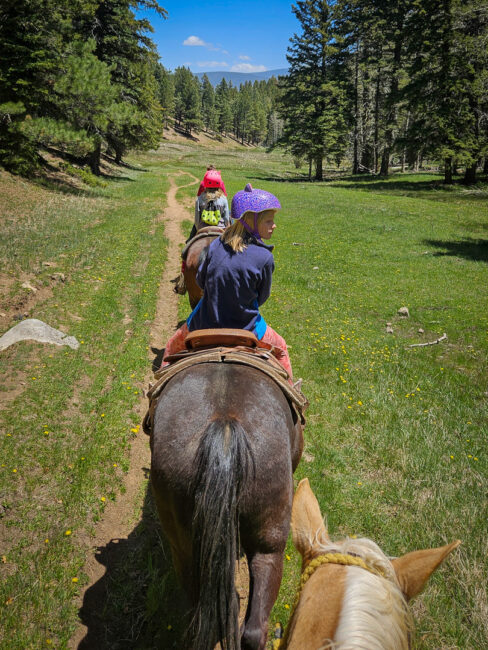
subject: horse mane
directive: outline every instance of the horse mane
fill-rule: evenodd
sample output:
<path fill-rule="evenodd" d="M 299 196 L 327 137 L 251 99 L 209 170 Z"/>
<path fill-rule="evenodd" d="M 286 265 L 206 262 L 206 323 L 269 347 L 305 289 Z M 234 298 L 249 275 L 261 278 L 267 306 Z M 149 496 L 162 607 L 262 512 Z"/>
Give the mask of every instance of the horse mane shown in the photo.
<path fill-rule="evenodd" d="M 385 577 L 376 574 L 356 566 L 348 566 L 341 614 L 336 631 L 334 642 L 326 642 L 318 650 L 358 650 L 366 647 L 370 650 L 408 650 L 410 646 L 410 636 L 413 630 L 413 621 L 405 599 L 400 589 L 392 563 L 374 542 L 366 538 L 347 538 L 343 541 L 327 544 L 320 543 L 316 537 L 313 544 L 315 555 L 336 552 L 356 555 L 363 559 L 369 567 L 382 573 Z"/>

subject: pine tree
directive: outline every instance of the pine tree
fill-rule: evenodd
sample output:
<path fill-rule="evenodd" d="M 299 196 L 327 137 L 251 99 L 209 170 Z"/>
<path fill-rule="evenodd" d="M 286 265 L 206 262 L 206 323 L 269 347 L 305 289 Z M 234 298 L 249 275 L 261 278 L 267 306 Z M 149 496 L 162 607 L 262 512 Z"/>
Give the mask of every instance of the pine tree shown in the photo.
<path fill-rule="evenodd" d="M 333 2 L 329 0 L 300 0 L 292 8 L 301 25 L 302 33 L 292 37 L 287 57 L 290 67 L 288 76 L 283 78 L 282 85 L 283 94 L 280 105 L 280 113 L 285 121 L 284 132 L 281 141 L 297 158 L 305 155 L 315 163 L 315 179 L 322 180 L 324 159 L 336 161 L 342 157 L 347 145 L 346 122 L 347 109 L 345 91 L 340 79 L 338 62 L 336 56 L 338 52 L 333 28 L 332 15 Z"/>
<path fill-rule="evenodd" d="M 224 77 L 218 85 L 217 84 L 215 95 L 215 106 L 218 117 L 218 126 L 220 133 L 225 135 L 231 131 L 233 124 L 233 116 L 228 85 Z"/>
<path fill-rule="evenodd" d="M 37 163 L 37 143 L 24 127 L 27 120 L 42 116 L 53 116 L 56 112 L 52 96 L 52 87 L 60 72 L 60 65 L 66 49 L 66 44 L 73 33 L 70 20 L 70 8 L 66 1 L 44 0 L 4 0 L 0 5 L 0 115 L 0 162 L 10 169 L 20 171 L 27 171 L 29 167 Z"/>
<path fill-rule="evenodd" d="M 170 119 L 174 116 L 175 101 L 174 78 L 170 71 L 165 69 L 161 64 L 158 64 L 155 69 L 155 75 L 158 86 L 158 99 L 161 106 L 163 123 L 165 128 L 168 127 Z"/>
<path fill-rule="evenodd" d="M 162 131 L 162 110 L 158 100 L 158 85 L 156 80 L 157 58 L 154 44 L 148 36 L 154 30 L 146 19 L 137 19 L 132 9 L 136 7 L 153 8 L 161 17 L 166 17 L 166 11 L 162 9 L 156 0 L 104 0 L 98 3 L 93 18 L 80 28 L 88 36 L 92 34 L 96 42 L 95 54 L 102 61 L 111 66 L 111 81 L 118 89 L 117 103 L 121 104 L 115 114 L 115 119 L 109 121 L 106 136 L 108 143 L 115 152 L 116 162 L 120 162 L 123 154 L 129 148 L 147 149 L 157 145 Z"/>
<path fill-rule="evenodd" d="M 465 91 L 466 78 L 463 72 L 464 64 L 459 58 L 456 18 L 459 14 L 462 0 L 417 0 L 414 11 L 409 18 L 409 45 L 411 56 L 409 71 L 410 80 L 405 89 L 405 94 L 413 111 L 413 117 L 408 130 L 409 141 L 425 140 L 425 154 L 439 156 L 444 162 L 444 181 L 448 184 L 453 183 L 453 162 L 466 163 L 469 159 L 472 145 L 467 138 L 469 127 L 473 117 L 468 96 Z"/>
<path fill-rule="evenodd" d="M 177 124 L 189 134 L 194 130 L 198 130 L 203 127 L 201 112 L 201 106 L 200 85 L 197 78 L 191 72 L 188 67 L 177 67 L 174 74 L 175 92 L 175 119 Z"/>
<path fill-rule="evenodd" d="M 214 89 L 206 74 L 204 74 L 202 80 L 202 88 L 201 92 L 202 102 L 202 117 L 204 126 L 206 131 L 212 130 L 215 126 L 216 122 L 215 99 L 215 94 Z"/>

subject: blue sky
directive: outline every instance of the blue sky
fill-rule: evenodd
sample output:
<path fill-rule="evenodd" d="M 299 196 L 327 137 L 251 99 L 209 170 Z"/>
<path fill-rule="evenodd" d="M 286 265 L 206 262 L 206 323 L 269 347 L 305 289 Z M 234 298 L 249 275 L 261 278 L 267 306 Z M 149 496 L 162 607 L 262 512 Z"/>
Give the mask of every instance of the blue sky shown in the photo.
<path fill-rule="evenodd" d="M 155 31 L 151 38 L 156 44 L 163 65 L 172 70 L 181 65 L 189 67 L 193 73 L 216 70 L 223 70 L 241 72 L 255 72 L 287 67 L 286 52 L 290 38 L 299 28 L 299 24 L 291 10 L 292 2 L 288 0 L 248 0 L 241 2 L 218 0 L 203 2 L 199 0 L 160 0 L 160 4 L 169 12 L 166 21 L 153 12 L 137 12 L 138 17 L 147 16 Z"/>

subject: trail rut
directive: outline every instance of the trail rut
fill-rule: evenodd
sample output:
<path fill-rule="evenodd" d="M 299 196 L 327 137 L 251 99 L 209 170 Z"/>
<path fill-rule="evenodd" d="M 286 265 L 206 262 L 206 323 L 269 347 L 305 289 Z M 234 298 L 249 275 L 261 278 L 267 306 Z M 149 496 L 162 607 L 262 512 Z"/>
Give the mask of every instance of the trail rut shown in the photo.
<path fill-rule="evenodd" d="M 101 547 L 110 548 L 110 542 L 115 541 L 120 542 L 128 537 L 142 513 L 143 500 L 141 489 L 150 464 L 149 440 L 141 429 L 132 444 L 130 455 L 130 468 L 124 481 L 125 493 L 114 502 L 110 502 L 105 509 L 103 518 L 97 525 L 94 537 L 81 539 L 81 543 L 85 543 L 89 550 L 84 572 L 90 578 L 79 598 L 79 604 L 81 607 L 86 592 L 109 571 L 111 562 L 108 556 L 102 565 L 97 558 L 97 550 Z M 178 296 L 173 292 L 170 280 L 178 273 L 180 265 L 180 245 L 184 240 L 181 228 L 182 222 L 188 218 L 188 213 L 183 205 L 176 198 L 177 191 L 183 187 L 197 184 L 200 180 L 188 173 L 181 170 L 170 177 L 170 186 L 167 196 L 167 206 L 158 220 L 164 222 L 168 246 L 167 260 L 160 284 L 155 317 L 150 330 L 150 348 L 160 349 L 175 330 L 177 319 Z M 80 625 L 67 646 L 71 649 L 91 647 L 91 644 L 83 643 L 89 628 L 99 626 L 99 609 L 96 602 L 91 601 L 92 612 L 84 610 L 83 614 L 84 624 Z M 190 176 L 191 181 L 178 187 L 174 179 L 182 175 Z M 145 380 L 146 387 L 152 377 L 151 367 L 152 357 L 148 362 L 148 370 Z M 142 421 L 148 402 L 144 398 L 139 408 Z M 93 617 L 93 627 L 90 621 Z"/>

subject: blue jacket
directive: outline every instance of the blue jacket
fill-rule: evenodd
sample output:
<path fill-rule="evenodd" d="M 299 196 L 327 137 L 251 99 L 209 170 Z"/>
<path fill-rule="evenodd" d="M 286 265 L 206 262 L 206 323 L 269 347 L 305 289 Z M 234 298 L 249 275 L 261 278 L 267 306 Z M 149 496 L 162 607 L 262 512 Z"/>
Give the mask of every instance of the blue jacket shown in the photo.
<path fill-rule="evenodd" d="M 219 238 L 211 243 L 205 260 L 198 269 L 197 282 L 204 291 L 204 295 L 187 320 L 189 330 L 216 328 L 235 328 L 253 331 L 259 340 L 263 337 L 266 329 L 266 324 L 259 312 L 259 306 L 265 302 L 270 294 L 274 267 L 273 248 L 256 239 L 246 233 L 247 248 L 241 252 L 235 252 Z"/>

